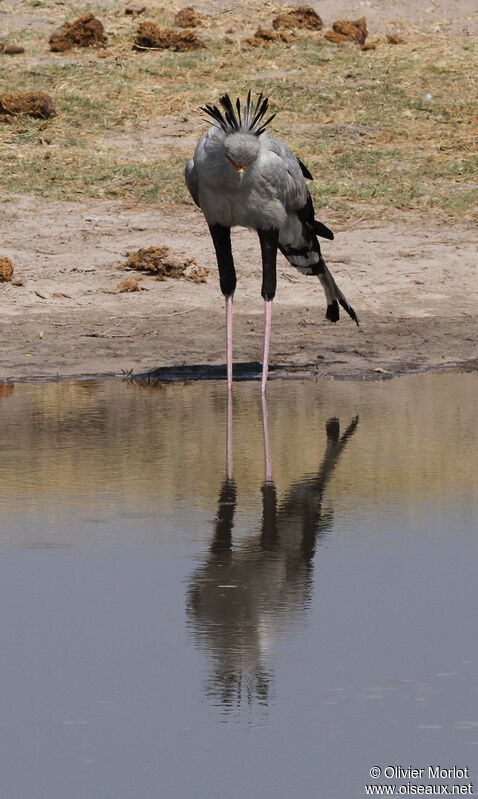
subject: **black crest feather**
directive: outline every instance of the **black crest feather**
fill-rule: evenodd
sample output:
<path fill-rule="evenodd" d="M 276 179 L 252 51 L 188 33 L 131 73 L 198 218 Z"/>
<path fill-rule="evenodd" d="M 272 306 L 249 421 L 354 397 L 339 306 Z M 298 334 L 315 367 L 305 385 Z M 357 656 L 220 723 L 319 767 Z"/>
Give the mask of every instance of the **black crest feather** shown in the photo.
<path fill-rule="evenodd" d="M 249 90 L 246 102 L 242 107 L 242 115 L 240 98 L 236 99 L 235 108 L 228 94 L 223 95 L 219 101 L 221 108 L 215 105 L 208 104 L 200 109 L 213 120 L 213 124 L 227 133 L 233 133 L 238 131 L 247 132 L 260 136 L 276 115 L 272 114 L 268 119 L 264 121 L 269 105 L 269 100 L 261 93 L 254 104 L 252 100 L 251 91 Z"/>

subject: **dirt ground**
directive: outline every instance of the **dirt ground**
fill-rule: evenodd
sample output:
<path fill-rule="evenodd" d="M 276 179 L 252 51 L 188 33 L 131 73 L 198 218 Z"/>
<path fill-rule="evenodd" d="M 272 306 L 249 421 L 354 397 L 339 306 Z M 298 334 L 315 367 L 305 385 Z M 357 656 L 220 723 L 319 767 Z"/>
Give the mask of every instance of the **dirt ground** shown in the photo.
<path fill-rule="evenodd" d="M 144 373 L 159 367 L 224 363 L 224 304 L 219 289 L 212 243 L 202 215 L 192 204 L 166 216 L 153 206 L 90 199 L 79 202 L 61 202 L 20 193 L 0 201 L 1 256 L 10 257 L 15 267 L 14 283 L 0 284 L 0 381 L 91 375 Z M 279 257 L 277 298 L 274 305 L 271 361 L 289 369 L 330 377 L 374 378 L 438 368 L 478 368 L 478 262 L 477 257 L 478 231 L 472 217 L 464 216 L 462 224 L 449 224 L 444 214 L 404 213 L 384 222 L 370 221 L 372 212 L 340 231 L 326 212 L 319 216 L 336 231 L 335 242 L 323 242 L 324 256 L 336 279 L 360 318 L 359 329 L 346 316 L 333 326 L 324 319 L 325 301 L 317 279 L 303 277 Z M 406 0 L 324 0 L 313 4 L 328 26 L 336 17 L 365 15 L 375 30 L 415 28 L 424 32 L 439 29 L 446 35 L 459 31 L 473 36 L 478 28 L 477 0 L 431 0 L 423 5 Z M 234 362 L 261 360 L 263 330 L 260 253 L 257 237 L 249 231 L 235 230 L 232 237 L 239 282 L 234 302 Z M 141 247 L 166 245 L 212 269 L 207 282 L 199 285 L 183 280 L 159 282 L 150 276 L 140 275 L 140 292 L 117 293 L 117 286 L 126 273 L 117 269 L 128 251 Z M 7 17 L 7 28 L 12 32 L 31 22 L 23 3 L 11 2 L 19 11 Z M 194 4 L 199 11 L 212 13 L 229 5 L 206 0 Z"/>
<path fill-rule="evenodd" d="M 316 0 L 307 4 L 312 5 L 323 20 L 326 26 L 330 26 L 333 21 L 342 18 L 357 18 L 366 14 L 370 29 L 382 32 L 397 27 L 407 31 L 414 30 L 429 32 L 438 27 L 446 33 L 466 30 L 471 34 L 478 30 L 478 12 L 475 0 L 427 0 L 423 3 L 412 0 Z M 49 15 L 42 14 L 42 3 L 30 4 L 24 0 L 9 0 L 7 9 L 13 9 L 15 13 L 6 16 L 4 27 L 5 34 L 11 34 L 30 26 L 48 29 Z M 186 5 L 193 6 L 200 14 L 224 15 L 224 21 L 240 7 L 243 13 L 243 18 L 247 19 L 250 6 L 256 12 L 256 0 L 246 0 L 239 4 L 234 0 L 184 0 L 184 2 L 172 2 L 171 7 L 179 9 Z M 264 11 L 283 5 L 289 6 L 306 4 L 300 0 L 296 3 L 282 3 L 276 1 L 262 3 Z M 94 13 L 103 9 L 104 5 L 101 0 L 91 0 L 88 6 Z M 156 0 L 144 4 L 149 12 L 156 7 Z M 142 3 L 130 2 L 131 7 L 142 7 Z"/>
<path fill-rule="evenodd" d="M 25 197 L 1 204 L 3 237 L 2 250 L 16 265 L 15 278 L 24 281 L 24 286 L 0 285 L 1 380 L 80 375 L 143 373 L 160 366 L 224 363 L 224 310 L 209 233 L 200 211 L 187 211 L 173 217 L 160 216 L 153 208 L 129 208 L 113 202 L 60 203 Z M 278 291 L 273 313 L 271 362 L 325 376 L 376 377 L 453 366 L 478 367 L 477 316 L 477 260 L 478 230 L 470 224 L 447 226 L 444 220 L 407 217 L 384 225 L 365 221 L 336 233 L 335 241 L 323 243 L 326 261 L 361 319 L 358 329 L 347 316 L 334 326 L 324 319 L 325 303 L 317 278 L 300 276 L 280 255 L 278 269 Z M 261 273 L 259 244 L 255 233 L 238 229 L 232 235 L 239 281 L 234 302 L 234 361 L 260 360 L 263 328 L 263 303 L 260 294 Z M 160 244 L 167 245 L 213 269 L 205 285 L 179 280 L 160 282 L 149 276 L 141 276 L 140 292 L 115 293 L 124 272 L 118 268 L 128 250 Z"/>

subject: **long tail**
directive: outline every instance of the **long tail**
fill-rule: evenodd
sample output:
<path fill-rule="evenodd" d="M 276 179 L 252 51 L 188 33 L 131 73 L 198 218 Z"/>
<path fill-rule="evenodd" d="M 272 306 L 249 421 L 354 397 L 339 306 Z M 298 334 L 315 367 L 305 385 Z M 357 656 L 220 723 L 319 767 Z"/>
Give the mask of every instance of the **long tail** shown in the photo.
<path fill-rule="evenodd" d="M 350 306 L 345 297 L 337 285 L 321 254 L 318 266 L 318 276 L 325 293 L 327 304 L 326 318 L 335 323 L 339 320 L 339 304 L 343 308 L 357 325 L 359 325 L 359 321 L 354 309 Z"/>
<path fill-rule="evenodd" d="M 326 318 L 335 324 L 339 319 L 340 314 L 339 305 L 343 308 L 355 323 L 359 326 L 359 321 L 355 312 L 339 289 L 322 256 L 317 236 L 321 236 L 331 240 L 335 237 L 330 229 L 314 218 L 314 208 L 309 194 L 307 202 L 301 210 L 291 213 L 288 222 L 283 231 L 283 238 L 279 237 L 279 248 L 288 261 L 303 274 L 310 275 L 317 275 L 324 290 L 327 304 Z M 297 226 L 297 219 L 301 224 Z"/>

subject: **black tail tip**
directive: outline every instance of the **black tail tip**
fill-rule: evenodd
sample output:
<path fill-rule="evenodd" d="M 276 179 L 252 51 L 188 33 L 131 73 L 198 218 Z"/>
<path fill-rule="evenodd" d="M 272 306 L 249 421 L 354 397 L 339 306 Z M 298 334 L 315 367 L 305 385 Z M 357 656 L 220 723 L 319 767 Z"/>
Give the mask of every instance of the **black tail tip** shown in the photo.
<path fill-rule="evenodd" d="M 358 327 L 359 325 L 359 321 L 357 316 L 353 308 L 345 302 L 341 300 L 339 300 L 340 303 L 344 309 L 351 318 L 356 324 Z"/>
<path fill-rule="evenodd" d="M 335 299 L 331 304 L 328 305 L 326 313 L 326 318 L 331 322 L 336 323 L 339 319 L 340 314 L 339 313 L 339 307 L 338 303 Z"/>
<path fill-rule="evenodd" d="M 339 309 L 339 302 L 347 313 L 356 324 L 359 327 L 359 321 L 357 316 L 353 308 L 347 304 L 340 300 L 335 300 L 327 306 L 326 317 L 330 322 L 335 323 L 339 320 L 340 316 Z"/>

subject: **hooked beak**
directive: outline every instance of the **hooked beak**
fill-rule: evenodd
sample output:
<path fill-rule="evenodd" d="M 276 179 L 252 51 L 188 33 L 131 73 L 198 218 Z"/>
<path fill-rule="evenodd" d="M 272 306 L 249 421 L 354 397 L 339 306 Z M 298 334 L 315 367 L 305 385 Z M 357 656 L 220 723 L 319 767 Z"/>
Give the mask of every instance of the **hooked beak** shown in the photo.
<path fill-rule="evenodd" d="M 245 165 L 240 165 L 238 164 L 232 159 L 228 156 L 226 156 L 228 160 L 231 165 L 239 174 L 243 174 L 247 170 L 250 165 L 250 163 L 249 163 Z"/>

